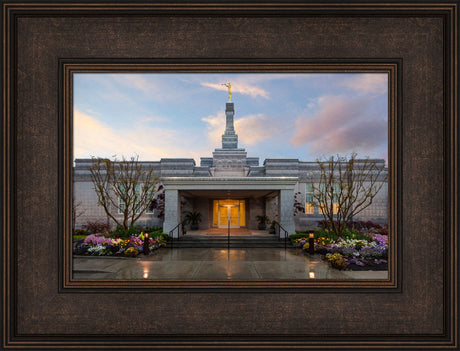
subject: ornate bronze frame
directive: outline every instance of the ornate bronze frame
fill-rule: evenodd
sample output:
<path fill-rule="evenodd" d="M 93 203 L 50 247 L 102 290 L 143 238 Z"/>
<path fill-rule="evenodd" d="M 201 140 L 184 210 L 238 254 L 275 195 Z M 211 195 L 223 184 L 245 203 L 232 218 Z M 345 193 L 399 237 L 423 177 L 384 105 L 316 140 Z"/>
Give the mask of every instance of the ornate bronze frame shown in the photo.
<path fill-rule="evenodd" d="M 127 349 L 328 349 L 419 349 L 458 348 L 458 72 L 458 3 L 452 0 L 439 4 L 409 2 L 391 3 L 371 2 L 351 4 L 333 3 L 220 2 L 188 3 L 103 2 L 69 3 L 64 1 L 19 3 L 5 1 L 2 5 L 3 56 L 2 215 L 3 349 Z M 70 239 L 71 149 L 71 117 L 72 71 L 102 71 L 274 71 L 283 72 L 330 71 L 387 71 L 390 76 L 390 151 L 392 255 L 389 281 L 329 282 L 201 282 L 81 281 L 71 279 Z"/>

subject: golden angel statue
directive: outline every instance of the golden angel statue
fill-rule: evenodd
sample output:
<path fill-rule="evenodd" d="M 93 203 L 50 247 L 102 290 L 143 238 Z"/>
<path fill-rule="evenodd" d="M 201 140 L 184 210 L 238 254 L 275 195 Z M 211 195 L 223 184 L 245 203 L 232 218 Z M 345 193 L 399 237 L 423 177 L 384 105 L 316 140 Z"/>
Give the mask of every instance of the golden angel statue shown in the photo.
<path fill-rule="evenodd" d="M 222 85 L 226 86 L 228 89 L 229 96 L 229 100 L 231 100 L 231 94 L 232 96 L 231 89 L 231 83 L 229 82 L 230 83 L 222 84 Z"/>

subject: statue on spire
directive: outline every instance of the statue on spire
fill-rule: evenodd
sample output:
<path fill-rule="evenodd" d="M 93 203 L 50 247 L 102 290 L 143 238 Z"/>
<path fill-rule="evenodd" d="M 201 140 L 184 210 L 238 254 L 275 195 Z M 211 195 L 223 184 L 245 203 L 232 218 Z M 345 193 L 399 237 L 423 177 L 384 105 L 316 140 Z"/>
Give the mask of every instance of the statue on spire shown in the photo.
<path fill-rule="evenodd" d="M 231 89 L 231 83 L 229 82 L 221 85 L 227 86 L 229 95 L 229 100 L 231 100 L 231 94 L 232 96 Z"/>

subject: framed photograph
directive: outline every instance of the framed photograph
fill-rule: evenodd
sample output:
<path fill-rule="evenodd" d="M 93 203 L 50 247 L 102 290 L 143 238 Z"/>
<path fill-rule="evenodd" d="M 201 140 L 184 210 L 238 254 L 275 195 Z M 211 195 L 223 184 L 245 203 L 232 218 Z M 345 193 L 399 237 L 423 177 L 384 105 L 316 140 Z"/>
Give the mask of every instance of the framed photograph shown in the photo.
<path fill-rule="evenodd" d="M 457 82 L 458 8 L 455 0 L 435 5 L 415 2 L 342 4 L 290 3 L 100 3 L 34 2 L 21 4 L 7 1 L 3 3 L 3 211 L 2 215 L 3 349 L 13 349 L 357 349 L 458 349 L 458 127 Z"/>
<path fill-rule="evenodd" d="M 359 72 L 350 67 L 344 72 L 333 72 L 338 66 L 297 64 L 296 73 L 278 72 L 295 68 L 291 65 L 265 65 L 265 72 L 255 73 L 261 64 L 248 65 L 252 72 L 234 73 L 200 73 L 204 66 L 190 64 L 191 73 L 173 73 L 169 70 L 156 72 L 128 72 L 114 73 L 114 67 L 105 67 L 106 73 L 92 73 L 92 66 L 65 64 L 65 78 L 73 88 L 71 125 L 74 156 L 70 159 L 73 165 L 72 241 L 63 248 L 65 252 L 73 251 L 72 279 L 141 279 L 158 284 L 163 280 L 239 280 L 247 282 L 263 280 L 264 284 L 293 279 L 308 284 L 317 280 L 389 280 L 389 271 L 397 260 L 389 260 L 397 251 L 397 233 L 388 234 L 389 188 L 395 183 L 388 180 L 389 166 L 388 130 L 396 125 L 393 110 L 390 119 L 388 106 L 396 104 L 387 92 L 396 82 L 396 65 L 361 67 Z M 239 64 L 232 64 L 232 70 L 242 69 Z M 145 69 L 155 70 L 155 65 L 146 65 Z M 118 161 L 112 154 L 122 155 Z"/>

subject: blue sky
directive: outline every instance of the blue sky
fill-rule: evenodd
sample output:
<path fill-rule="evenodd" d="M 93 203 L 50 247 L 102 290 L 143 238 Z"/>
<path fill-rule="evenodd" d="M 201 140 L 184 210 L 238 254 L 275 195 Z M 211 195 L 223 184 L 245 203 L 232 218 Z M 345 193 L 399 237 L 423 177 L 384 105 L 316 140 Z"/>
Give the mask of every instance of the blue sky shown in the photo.
<path fill-rule="evenodd" d="M 227 88 L 221 84 L 232 82 L 232 100 L 235 105 L 235 130 L 239 137 L 239 147 L 246 149 L 248 156 L 260 157 L 260 164 L 266 158 L 297 158 L 303 161 L 311 161 L 334 154 L 346 154 L 357 152 L 358 156 L 387 159 L 388 143 L 388 83 L 386 74 L 376 73 L 361 74 L 355 73 L 308 73 L 303 74 L 239 73 L 177 73 L 121 73 L 117 74 L 99 73 L 79 73 L 74 75 L 74 158 L 123 156 L 128 157 L 135 155 L 144 161 L 178 157 L 194 158 L 198 166 L 200 157 L 211 157 L 213 149 L 221 147 L 221 136 L 225 129 L 225 104 L 228 100 Z"/>

